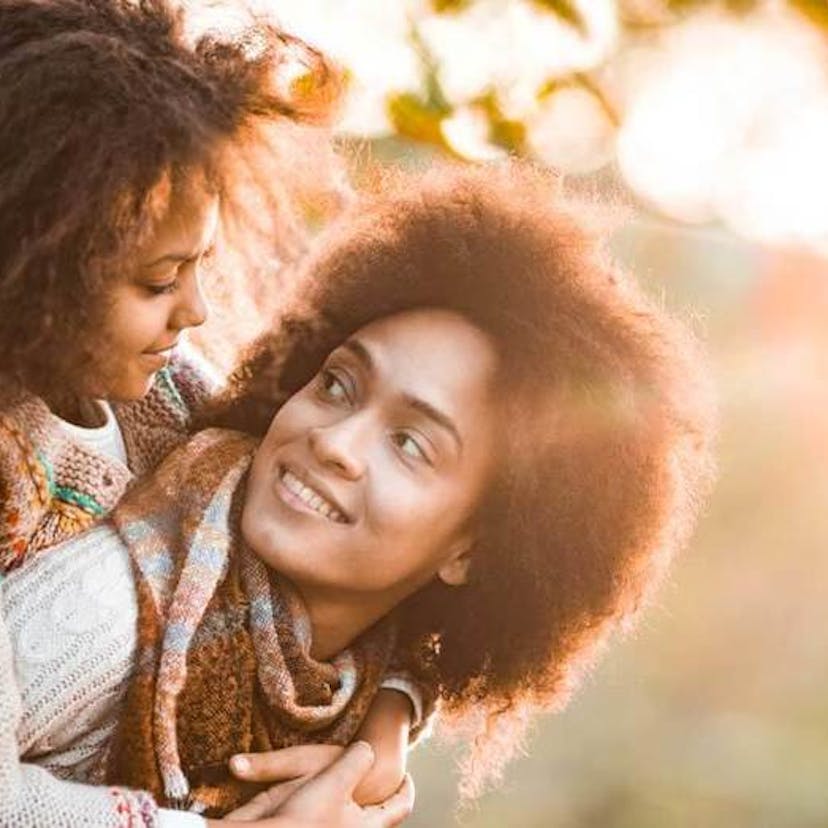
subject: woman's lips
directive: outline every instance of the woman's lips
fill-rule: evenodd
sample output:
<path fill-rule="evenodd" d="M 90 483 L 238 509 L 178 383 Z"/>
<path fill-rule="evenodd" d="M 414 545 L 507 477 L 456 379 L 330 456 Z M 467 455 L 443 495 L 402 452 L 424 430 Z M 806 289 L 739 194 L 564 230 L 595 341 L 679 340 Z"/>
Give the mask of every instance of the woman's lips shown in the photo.
<path fill-rule="evenodd" d="M 338 504 L 334 502 L 322 491 L 290 468 L 280 465 L 277 469 L 275 487 L 278 497 L 287 505 L 293 509 L 319 517 L 335 523 L 344 524 L 350 523 L 348 517 L 341 509 Z"/>

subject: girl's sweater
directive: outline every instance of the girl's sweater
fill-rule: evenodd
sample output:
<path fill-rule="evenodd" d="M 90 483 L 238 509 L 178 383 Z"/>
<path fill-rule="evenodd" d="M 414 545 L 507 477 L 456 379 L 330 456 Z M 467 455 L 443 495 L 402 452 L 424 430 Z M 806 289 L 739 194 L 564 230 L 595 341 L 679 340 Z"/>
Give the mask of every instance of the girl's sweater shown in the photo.
<path fill-rule="evenodd" d="M 41 399 L 26 393 L 11 394 L 0 377 L 0 575 L 17 567 L 27 558 L 86 529 L 111 511 L 134 477 L 148 471 L 188 436 L 189 414 L 205 400 L 215 384 L 193 355 L 177 355 L 168 367 L 160 371 L 148 396 L 137 402 L 113 406 L 126 450 L 127 464 L 79 439 L 52 413 Z"/>
<path fill-rule="evenodd" d="M 203 403 L 217 384 L 208 366 L 193 351 L 179 351 L 168 367 L 159 372 L 147 397 L 138 402 L 113 406 L 122 446 L 99 445 L 52 414 L 43 401 L 30 394 L 11 392 L 0 376 L 0 585 L 4 574 L 44 550 L 78 534 L 111 511 L 134 477 L 152 469 L 166 454 L 188 437 L 190 414 Z M 4 624 L 0 622 L 0 826 L 114 825 L 158 825 L 158 811 L 151 797 L 140 792 L 84 786 L 57 780 L 43 768 L 19 763 L 16 731 L 23 711 L 12 665 L 12 645 Z M 75 585 L 57 581 L 68 593 L 55 593 L 50 613 L 58 624 Z M 35 583 L 37 568 L 24 581 Z"/>
<path fill-rule="evenodd" d="M 149 794 L 101 785 L 106 753 L 135 658 L 137 603 L 128 552 L 109 524 L 104 524 L 35 558 L 8 576 L 0 585 L 0 783 L 0 824 L 6 828 L 50 828 L 54 826 L 159 826 L 163 828 L 205 824 L 200 817 L 179 812 L 159 811 Z"/>

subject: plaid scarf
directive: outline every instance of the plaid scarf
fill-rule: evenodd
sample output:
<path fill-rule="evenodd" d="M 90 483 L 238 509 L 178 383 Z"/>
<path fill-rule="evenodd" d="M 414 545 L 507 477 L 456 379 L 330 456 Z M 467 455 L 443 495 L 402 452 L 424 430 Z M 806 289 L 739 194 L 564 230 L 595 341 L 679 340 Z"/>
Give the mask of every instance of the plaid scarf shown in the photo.
<path fill-rule="evenodd" d="M 138 662 L 110 754 L 108 781 L 151 791 L 162 805 L 183 806 L 221 816 L 249 796 L 250 791 L 227 773 L 227 759 L 238 752 L 270 750 L 306 742 L 346 744 L 353 739 L 387 669 L 395 640 L 391 623 L 382 621 L 327 664 L 310 658 L 311 628 L 303 603 L 290 585 L 262 563 L 241 541 L 238 529 L 247 471 L 257 442 L 245 435 L 211 428 L 172 453 L 152 475 L 125 495 L 112 517 L 132 556 L 138 599 Z"/>

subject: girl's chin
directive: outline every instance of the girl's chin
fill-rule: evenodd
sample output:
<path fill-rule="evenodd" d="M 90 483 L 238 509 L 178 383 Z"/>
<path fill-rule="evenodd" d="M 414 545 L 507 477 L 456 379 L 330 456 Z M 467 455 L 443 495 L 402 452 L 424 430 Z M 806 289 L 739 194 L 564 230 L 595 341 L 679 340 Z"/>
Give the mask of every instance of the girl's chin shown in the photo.
<path fill-rule="evenodd" d="M 145 397 L 151 389 L 154 383 L 157 371 L 147 373 L 143 373 L 132 378 L 123 378 L 109 389 L 107 394 L 102 396 L 107 399 L 116 402 L 132 402 L 137 401 Z"/>

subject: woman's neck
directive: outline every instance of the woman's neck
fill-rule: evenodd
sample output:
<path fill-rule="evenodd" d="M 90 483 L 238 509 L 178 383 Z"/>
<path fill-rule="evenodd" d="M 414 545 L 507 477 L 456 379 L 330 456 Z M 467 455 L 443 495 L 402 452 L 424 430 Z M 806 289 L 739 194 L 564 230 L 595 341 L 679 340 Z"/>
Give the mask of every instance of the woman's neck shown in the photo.
<path fill-rule="evenodd" d="M 299 589 L 310 618 L 312 634 L 311 657 L 321 661 L 326 661 L 349 646 L 353 641 L 390 611 L 395 604 L 385 602 L 381 605 L 370 601 L 366 596 L 351 597 L 316 591 L 312 589 Z"/>

